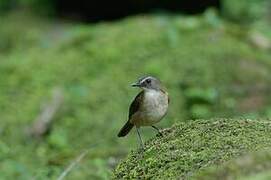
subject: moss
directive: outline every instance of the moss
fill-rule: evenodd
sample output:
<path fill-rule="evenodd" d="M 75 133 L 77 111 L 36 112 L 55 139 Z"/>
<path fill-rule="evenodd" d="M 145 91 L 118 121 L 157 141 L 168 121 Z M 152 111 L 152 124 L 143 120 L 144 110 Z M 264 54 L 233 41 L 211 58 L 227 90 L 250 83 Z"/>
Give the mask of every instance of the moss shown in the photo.
<path fill-rule="evenodd" d="M 207 180 L 224 179 L 236 179 L 240 180 L 247 179 L 267 179 L 265 180 L 270 179 L 271 175 L 270 171 L 271 169 L 271 153 L 270 148 L 262 150 L 255 152 L 246 154 L 242 156 L 237 159 L 234 159 L 218 166 L 212 166 L 201 170 L 192 178 L 195 179 Z"/>
<path fill-rule="evenodd" d="M 219 164 L 229 160 L 235 157 L 253 150 L 257 150 L 271 146 L 271 122 L 236 119 L 215 119 L 211 120 L 201 120 L 185 123 L 180 123 L 165 131 L 162 138 L 156 137 L 146 143 L 146 148 L 143 153 L 138 151 L 134 151 L 129 154 L 128 157 L 119 164 L 114 173 L 114 178 L 133 179 L 140 177 L 146 179 L 151 178 L 155 179 L 178 178 L 183 178 L 185 179 L 192 176 L 201 169 L 215 164 Z"/>

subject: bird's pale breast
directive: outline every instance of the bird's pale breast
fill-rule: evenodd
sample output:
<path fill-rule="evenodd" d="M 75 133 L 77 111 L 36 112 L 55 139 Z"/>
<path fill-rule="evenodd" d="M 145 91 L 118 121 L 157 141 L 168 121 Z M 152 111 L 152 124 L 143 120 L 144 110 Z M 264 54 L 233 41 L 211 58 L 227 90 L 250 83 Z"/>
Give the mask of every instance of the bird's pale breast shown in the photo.
<path fill-rule="evenodd" d="M 132 118 L 132 121 L 135 125 L 140 126 L 147 126 L 152 125 L 160 121 L 165 115 L 167 111 L 168 107 L 168 97 L 164 92 L 155 90 L 148 90 L 144 92 L 144 96 L 143 101 L 139 110 Z"/>

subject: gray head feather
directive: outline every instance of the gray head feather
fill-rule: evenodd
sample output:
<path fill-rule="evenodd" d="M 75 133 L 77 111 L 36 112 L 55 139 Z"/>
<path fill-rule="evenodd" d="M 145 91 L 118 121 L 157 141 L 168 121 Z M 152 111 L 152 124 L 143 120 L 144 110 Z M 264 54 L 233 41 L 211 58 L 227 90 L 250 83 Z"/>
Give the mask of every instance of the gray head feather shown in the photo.
<path fill-rule="evenodd" d="M 136 82 L 138 83 L 131 84 L 133 85 L 131 86 L 138 87 L 145 89 L 150 89 L 159 90 L 161 88 L 161 84 L 160 80 L 152 76 L 145 76 L 141 78 Z"/>

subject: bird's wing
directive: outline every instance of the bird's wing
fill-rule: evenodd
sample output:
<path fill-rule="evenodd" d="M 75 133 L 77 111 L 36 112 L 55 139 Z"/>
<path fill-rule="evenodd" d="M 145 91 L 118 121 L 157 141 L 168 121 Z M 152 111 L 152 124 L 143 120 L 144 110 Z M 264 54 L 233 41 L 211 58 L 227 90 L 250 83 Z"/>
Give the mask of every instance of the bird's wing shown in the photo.
<path fill-rule="evenodd" d="M 129 120 L 131 119 L 132 115 L 134 115 L 139 109 L 143 99 L 144 93 L 144 91 L 141 91 L 135 98 L 131 104 L 129 110 Z"/>

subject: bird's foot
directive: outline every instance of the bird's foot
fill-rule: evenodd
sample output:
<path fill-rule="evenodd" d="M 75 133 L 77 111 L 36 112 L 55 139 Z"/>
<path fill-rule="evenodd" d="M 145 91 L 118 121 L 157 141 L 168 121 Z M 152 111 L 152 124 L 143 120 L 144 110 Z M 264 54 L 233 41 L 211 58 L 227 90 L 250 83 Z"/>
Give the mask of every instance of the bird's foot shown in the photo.
<path fill-rule="evenodd" d="M 163 135 L 159 128 L 155 127 L 157 126 L 151 126 L 159 133 L 155 136 L 158 136 L 163 137 Z"/>
<path fill-rule="evenodd" d="M 160 131 L 157 132 L 159 133 L 155 136 L 162 137 L 163 137 L 163 133 Z"/>
<path fill-rule="evenodd" d="M 140 152 L 138 153 L 143 153 L 145 151 L 145 147 L 144 146 L 140 146 L 138 150 Z"/>

